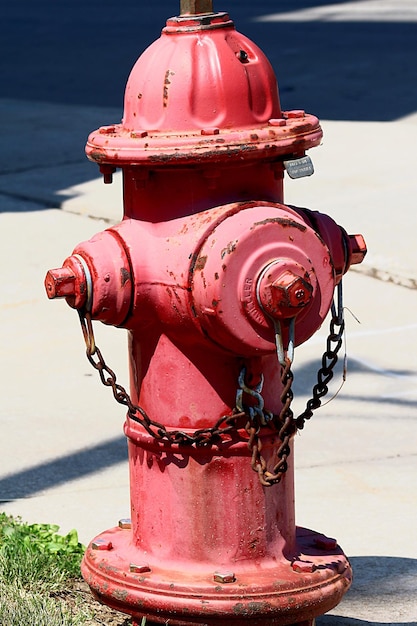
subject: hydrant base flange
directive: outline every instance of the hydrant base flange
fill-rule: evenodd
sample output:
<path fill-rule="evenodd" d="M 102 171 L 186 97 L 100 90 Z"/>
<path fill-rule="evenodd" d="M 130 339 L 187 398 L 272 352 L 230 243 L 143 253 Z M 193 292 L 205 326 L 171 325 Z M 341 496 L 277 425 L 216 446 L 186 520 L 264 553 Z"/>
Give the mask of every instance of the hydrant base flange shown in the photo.
<path fill-rule="evenodd" d="M 101 601 L 115 609 L 129 614 L 137 620 L 145 616 L 155 622 L 177 625 L 211 625 L 222 626 L 243 619 L 252 626 L 281 626 L 304 622 L 325 613 L 338 604 L 350 585 L 352 576 L 350 564 L 336 541 L 308 529 L 297 528 L 296 552 L 291 556 L 265 559 L 258 562 L 236 562 L 232 571 L 223 571 L 220 565 L 217 569 L 208 563 L 197 563 L 198 568 L 192 571 L 187 563 L 153 563 L 152 556 L 134 545 L 131 530 L 117 527 L 104 532 L 93 540 L 87 550 L 82 563 L 82 572 L 94 595 Z"/>

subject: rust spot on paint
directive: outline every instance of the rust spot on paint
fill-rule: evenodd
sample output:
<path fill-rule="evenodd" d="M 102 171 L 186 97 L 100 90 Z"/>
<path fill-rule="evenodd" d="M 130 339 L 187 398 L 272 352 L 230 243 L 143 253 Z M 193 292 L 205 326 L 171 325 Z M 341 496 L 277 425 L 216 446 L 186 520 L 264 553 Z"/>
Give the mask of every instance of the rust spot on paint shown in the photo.
<path fill-rule="evenodd" d="M 171 84 L 170 77 L 174 75 L 175 73 L 168 69 L 165 73 L 164 83 L 163 90 L 163 106 L 165 109 L 168 105 L 169 91 L 169 85 Z"/>
<path fill-rule="evenodd" d="M 121 276 L 121 286 L 123 287 L 126 283 L 126 282 L 130 280 L 130 275 L 129 271 L 125 268 L 121 268 L 120 272 Z"/>
<path fill-rule="evenodd" d="M 306 225 L 298 223 L 290 218 L 275 217 L 277 218 L 267 218 L 259 222 L 254 223 L 253 227 L 251 229 L 255 228 L 256 226 L 260 226 L 265 225 L 269 223 L 275 223 L 281 226 L 286 227 L 290 226 L 299 230 L 305 232 L 307 228 Z"/>
<path fill-rule="evenodd" d="M 231 158 L 237 154 L 243 160 L 248 152 L 248 159 L 251 153 L 258 151 L 258 147 L 254 144 L 250 145 L 242 144 L 234 146 L 227 143 L 223 145 L 216 145 L 214 150 L 204 150 L 205 144 L 199 147 L 205 151 L 201 152 L 192 149 L 188 152 L 179 152 L 179 147 L 177 153 L 163 154 L 154 154 L 149 157 L 149 161 L 155 163 L 167 163 L 179 161 L 187 161 L 191 160 L 194 163 L 202 161 L 216 160 L 220 158 L 223 160 L 226 156 Z"/>
<path fill-rule="evenodd" d="M 114 589 L 112 592 L 112 596 L 116 599 L 121 601 L 125 601 L 128 595 L 128 594 L 127 590 L 121 589 Z"/>
<path fill-rule="evenodd" d="M 90 158 L 97 162 L 101 162 L 105 160 L 105 154 L 102 152 L 98 150 L 95 150 L 90 153 Z"/>
<path fill-rule="evenodd" d="M 239 240 L 234 240 L 236 241 L 229 242 L 226 248 L 224 248 L 221 252 L 221 257 L 222 259 L 227 255 L 225 254 L 229 254 L 233 253 L 236 248 L 238 241 Z"/>
<path fill-rule="evenodd" d="M 196 261 L 195 266 L 195 270 L 203 270 L 206 264 L 207 260 L 207 255 L 205 256 L 199 256 Z"/>
<path fill-rule="evenodd" d="M 237 615 L 244 616 L 248 616 L 261 613 L 267 613 L 271 606 L 266 602 L 257 602 L 253 601 L 246 604 L 244 603 L 237 603 L 233 608 L 233 613 Z"/>

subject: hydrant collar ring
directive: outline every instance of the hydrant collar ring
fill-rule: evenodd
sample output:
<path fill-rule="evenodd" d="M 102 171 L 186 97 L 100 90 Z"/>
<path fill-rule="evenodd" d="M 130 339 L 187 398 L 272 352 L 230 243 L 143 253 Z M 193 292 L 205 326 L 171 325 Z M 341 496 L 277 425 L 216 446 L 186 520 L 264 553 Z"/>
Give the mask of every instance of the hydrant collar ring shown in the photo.
<path fill-rule="evenodd" d="M 87 312 L 90 312 L 92 308 L 92 299 L 93 295 L 92 286 L 92 280 L 91 273 L 88 266 L 86 262 L 82 256 L 78 254 L 74 254 L 73 257 L 75 257 L 78 261 L 82 267 L 84 272 L 86 284 L 86 289 L 87 291 L 86 296 L 85 307 L 84 307 Z"/>
<path fill-rule="evenodd" d="M 221 12 L 217 13 L 209 13 L 194 15 L 184 15 L 168 19 L 165 27 L 162 32 L 165 34 L 171 34 L 188 33 L 225 28 L 234 28 L 234 23 L 226 12 Z"/>

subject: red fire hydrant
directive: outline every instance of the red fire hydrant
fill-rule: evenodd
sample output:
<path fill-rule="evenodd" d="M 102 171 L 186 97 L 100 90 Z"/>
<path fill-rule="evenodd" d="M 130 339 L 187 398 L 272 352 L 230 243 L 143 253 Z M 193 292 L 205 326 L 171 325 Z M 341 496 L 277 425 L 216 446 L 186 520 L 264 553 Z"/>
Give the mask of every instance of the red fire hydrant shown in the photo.
<path fill-rule="evenodd" d="M 64 297 L 80 314 L 90 361 L 127 411 L 125 431 L 128 440 L 131 493 L 131 518 L 93 539 L 81 564 L 83 574 L 98 600 L 133 616 L 135 625 L 145 616 L 156 623 L 208 625 L 312 625 L 315 617 L 336 606 L 352 581 L 349 563 L 335 540 L 294 525 L 293 436 L 319 405 L 331 377 L 343 329 L 342 305 L 333 306 L 333 295 L 350 265 L 361 261 L 367 251 L 361 235 L 350 236 L 327 215 L 283 205 L 282 183 L 285 169 L 293 178 L 312 173 L 306 150 L 319 144 L 322 134 L 318 119 L 299 110 L 281 112 L 276 81 L 270 64 L 258 47 L 236 31 L 227 13 L 214 13 L 211 0 L 182 1 L 180 16 L 169 19 L 161 35 L 139 58 L 127 82 L 123 123 L 101 128 L 91 134 L 86 147 L 88 158 L 98 163 L 106 181 L 121 167 L 124 181 L 124 221 L 77 246 L 62 268 L 48 271 L 45 285 L 49 298 Z M 331 330 L 318 382 L 306 411 L 295 419 L 291 409 L 292 358 L 294 347 L 307 340 L 320 326 L 332 307 Z M 129 330 L 130 393 L 120 386 L 94 342 L 92 319 Z"/>

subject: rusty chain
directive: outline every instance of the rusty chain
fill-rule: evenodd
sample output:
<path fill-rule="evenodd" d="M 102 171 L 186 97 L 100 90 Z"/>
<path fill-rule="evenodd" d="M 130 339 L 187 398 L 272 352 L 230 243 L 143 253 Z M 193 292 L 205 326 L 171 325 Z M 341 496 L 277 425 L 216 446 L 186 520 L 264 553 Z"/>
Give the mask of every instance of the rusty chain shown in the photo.
<path fill-rule="evenodd" d="M 127 391 L 117 381 L 116 374 L 108 366 L 95 342 L 92 324 L 91 315 L 87 312 L 78 311 L 85 341 L 87 358 L 91 364 L 98 372 L 103 385 L 111 387 L 115 400 L 126 407 L 129 418 L 138 423 L 155 439 L 168 441 L 170 444 L 203 446 L 220 443 L 225 435 L 229 435 L 244 427 L 247 416 L 245 412 L 235 409 L 231 415 L 222 416 L 213 427 L 197 430 L 190 434 L 180 430 L 169 430 L 161 423 L 151 419 L 143 408 L 133 403 Z"/>
<path fill-rule="evenodd" d="M 111 387 L 114 398 L 118 403 L 127 407 L 128 417 L 142 426 L 148 434 L 156 439 L 179 445 L 194 445 L 198 447 L 220 444 L 226 435 L 231 439 L 236 436 L 237 431 L 244 429 L 248 436 L 247 444 L 251 452 L 251 467 L 257 474 L 262 485 L 269 486 L 280 482 L 288 467 L 288 457 L 291 451 L 289 442 L 297 430 L 303 428 L 306 420 L 310 419 L 314 410 L 321 406 L 321 398 L 328 393 L 328 384 L 333 377 L 334 368 L 338 360 L 338 353 L 343 342 L 344 324 L 341 282 L 338 286 L 338 309 L 333 302 L 329 336 L 327 337 L 326 350 L 322 358 L 322 366 L 318 371 L 316 384 L 313 388 L 312 397 L 306 404 L 305 410 L 295 419 L 291 407 L 293 398 L 292 385 L 293 381 L 292 364 L 294 344 L 294 319 L 290 322 L 289 345 L 287 349 L 283 348 L 279 322 L 275 324 L 275 331 L 278 359 L 281 370 L 282 391 L 280 397 L 282 407 L 280 413 L 275 415 L 265 409 L 261 393 L 263 380 L 254 388 L 248 387 L 245 382 L 245 367 L 240 373 L 236 398 L 236 405 L 231 414 L 222 416 L 212 427 L 197 430 L 190 434 L 180 430 L 169 430 L 161 423 L 150 418 L 143 408 L 133 403 L 128 392 L 117 381 L 116 374 L 109 368 L 95 342 L 91 314 L 87 311 L 78 311 L 86 347 L 87 359 L 98 372 L 104 386 Z M 259 433 L 264 426 L 278 433 L 280 444 L 276 454 L 277 461 L 272 470 L 268 470 L 266 461 L 262 453 L 262 441 Z M 256 400 L 256 405 L 243 405 L 243 394 L 247 394 Z"/>
<path fill-rule="evenodd" d="M 287 459 L 290 453 L 290 440 L 296 430 L 293 414 L 291 407 L 293 396 L 292 388 L 293 374 L 291 370 L 292 361 L 286 356 L 285 366 L 281 366 L 281 374 L 282 390 L 280 398 L 282 406 L 279 415 L 273 415 L 266 425 L 278 433 L 278 437 L 280 441 L 280 445 L 276 453 L 278 461 L 270 472 L 267 468 L 267 463 L 262 453 L 262 440 L 259 436 L 262 423 L 258 415 L 246 423 L 246 430 L 249 437 L 248 446 L 251 451 L 251 464 L 252 468 L 258 475 L 261 484 L 265 486 L 271 486 L 279 482 L 287 470 L 288 466 Z"/>
<path fill-rule="evenodd" d="M 291 407 L 293 396 L 292 388 L 293 374 L 291 369 L 294 350 L 294 331 L 295 317 L 289 322 L 289 340 L 287 350 L 283 347 L 280 321 L 274 321 L 278 362 L 281 368 L 281 376 L 282 390 L 280 398 L 282 407 L 279 415 L 274 417 L 270 423 L 278 433 L 278 437 L 281 442 L 276 454 L 278 460 L 272 471 L 268 471 L 266 462 L 261 453 L 262 449 L 262 442 L 258 435 L 261 424 L 253 422 L 248 430 L 249 438 L 248 445 L 252 453 L 252 469 L 257 472 L 262 485 L 269 486 L 279 483 L 288 468 L 288 457 L 291 451 L 290 446 L 290 441 L 296 431 L 304 428 L 305 421 L 311 418 L 315 410 L 321 406 L 323 397 L 328 393 L 328 385 L 334 374 L 334 369 L 338 361 L 338 353 L 343 343 L 343 336 L 345 327 L 343 312 L 343 302 L 342 281 L 337 285 L 337 307 L 333 300 L 331 310 L 330 331 L 326 341 L 326 350 L 322 357 L 322 366 L 317 373 L 317 382 L 312 389 L 312 398 L 307 401 L 305 410 L 295 419 Z"/>
<path fill-rule="evenodd" d="M 322 366 L 317 373 L 317 382 L 314 386 L 312 392 L 312 397 L 307 401 L 305 410 L 297 417 L 295 421 L 297 429 L 302 430 L 306 421 L 312 417 L 314 411 L 321 406 L 323 397 L 328 393 L 328 385 L 334 375 L 334 369 L 338 361 L 338 354 L 343 342 L 343 337 L 345 329 L 342 282 L 337 285 L 337 308 L 333 300 L 331 311 L 332 315 L 330 322 L 330 330 L 326 342 L 326 349 L 322 357 Z M 342 379 L 345 380 L 345 372 Z"/>

